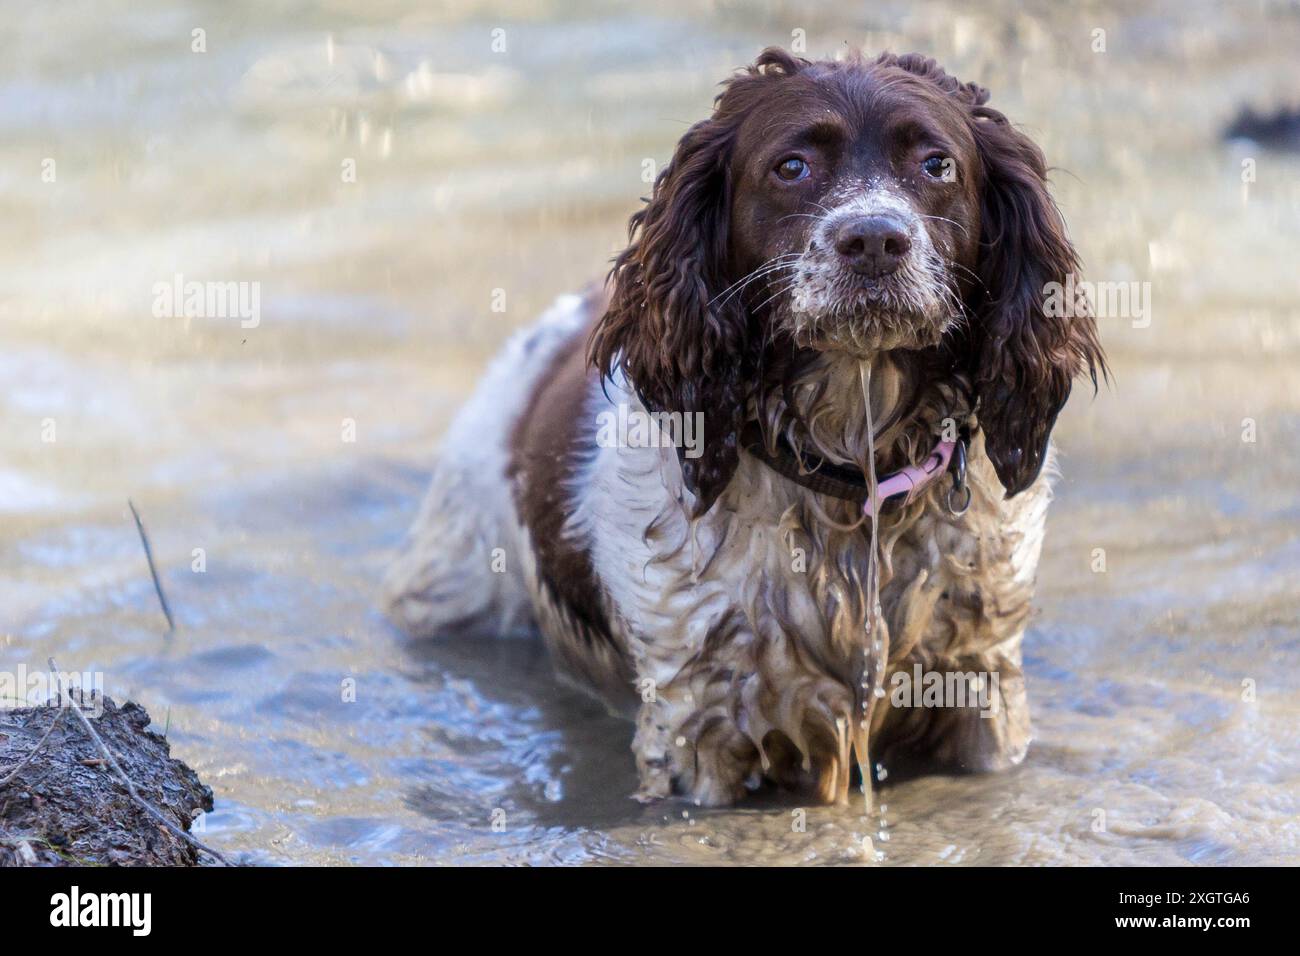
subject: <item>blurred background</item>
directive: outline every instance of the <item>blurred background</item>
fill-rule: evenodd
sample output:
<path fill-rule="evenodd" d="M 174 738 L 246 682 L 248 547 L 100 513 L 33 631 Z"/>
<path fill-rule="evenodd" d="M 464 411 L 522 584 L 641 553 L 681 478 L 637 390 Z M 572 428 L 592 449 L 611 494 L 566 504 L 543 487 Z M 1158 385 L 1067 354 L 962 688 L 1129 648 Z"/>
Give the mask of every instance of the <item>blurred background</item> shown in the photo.
<path fill-rule="evenodd" d="M 0 559 L 0 666 L 102 671 L 109 696 L 139 700 L 217 795 L 201 838 L 228 852 L 266 863 L 572 862 L 1300 863 L 1300 250 L 1300 158 L 1272 144 L 1222 136 L 1240 110 L 1300 106 L 1300 2 L 776 2 L 273 2 L 64 0 L 10 9 L 0 23 Z M 686 127 L 707 114 L 718 82 L 771 43 L 832 57 L 848 49 L 922 51 L 993 91 L 993 101 L 1044 147 L 1088 280 L 1149 283 L 1149 315 L 1100 323 L 1116 381 L 1096 397 L 1080 387 L 1057 432 L 1063 471 L 1040 574 L 1040 610 L 1024 643 L 1037 738 L 1024 766 L 1002 776 L 922 779 L 884 789 L 870 818 L 859 807 L 811 809 L 802 833 L 782 802 L 729 811 L 635 804 L 629 727 L 558 683 L 532 641 L 404 643 L 374 609 L 377 578 L 415 510 L 440 432 L 496 347 L 555 297 L 603 275 L 634 208 Z M 258 290 L 258 322 L 158 312 L 159 287 L 179 277 Z M 178 624 L 167 637 L 126 499 L 140 508 Z"/>

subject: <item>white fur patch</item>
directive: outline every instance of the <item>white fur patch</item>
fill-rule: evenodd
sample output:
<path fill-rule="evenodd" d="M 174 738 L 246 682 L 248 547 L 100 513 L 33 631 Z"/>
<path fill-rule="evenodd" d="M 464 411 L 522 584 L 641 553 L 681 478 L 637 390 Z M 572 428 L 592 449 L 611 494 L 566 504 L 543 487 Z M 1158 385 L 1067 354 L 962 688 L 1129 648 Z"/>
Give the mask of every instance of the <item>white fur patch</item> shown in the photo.
<path fill-rule="evenodd" d="M 410 634 L 427 636 L 451 626 L 485 626 L 502 634 L 531 621 L 531 603 L 520 568 L 525 557 L 531 559 L 531 548 L 524 542 L 506 478 L 510 435 L 539 377 L 551 364 L 557 350 L 571 343 L 588 318 L 580 295 L 562 296 L 534 325 L 513 335 L 490 365 L 474 394 L 454 419 L 442 443 L 428 491 L 400 554 L 385 578 L 384 599 L 392 618 Z"/>
<path fill-rule="evenodd" d="M 942 251 L 936 248 L 925 222 L 905 195 L 890 187 L 877 183 L 843 194 L 843 200 L 829 208 L 813 226 L 809 247 L 794 268 L 795 276 L 780 313 L 800 342 L 830 343 L 859 353 L 934 344 L 962 312 L 955 282 Z M 850 217 L 890 214 L 905 226 L 911 247 L 894 273 L 867 281 L 845 266 L 834 248 L 834 231 Z"/>

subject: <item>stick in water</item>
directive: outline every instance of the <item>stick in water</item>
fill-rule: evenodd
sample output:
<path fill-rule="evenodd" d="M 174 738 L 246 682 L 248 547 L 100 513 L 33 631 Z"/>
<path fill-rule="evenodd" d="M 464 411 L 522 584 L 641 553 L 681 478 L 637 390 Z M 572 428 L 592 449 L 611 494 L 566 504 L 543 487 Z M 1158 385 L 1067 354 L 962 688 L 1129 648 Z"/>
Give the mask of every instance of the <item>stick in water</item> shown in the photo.
<path fill-rule="evenodd" d="M 132 501 L 128 498 L 128 504 L 134 519 L 145 554 L 155 590 L 167 622 L 169 634 L 175 630 L 173 617 L 167 600 L 165 596 L 153 557 L 149 540 L 139 514 Z"/>

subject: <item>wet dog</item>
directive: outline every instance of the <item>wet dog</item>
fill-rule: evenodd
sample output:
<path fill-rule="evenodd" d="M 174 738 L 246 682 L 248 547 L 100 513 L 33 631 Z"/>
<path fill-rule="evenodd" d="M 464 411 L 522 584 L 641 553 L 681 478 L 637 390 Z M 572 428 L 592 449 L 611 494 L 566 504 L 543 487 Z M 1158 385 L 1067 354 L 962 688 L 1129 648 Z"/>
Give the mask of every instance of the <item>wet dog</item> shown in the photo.
<path fill-rule="evenodd" d="M 1031 735 L 1020 653 L 1050 496 L 1051 430 L 1077 375 L 1105 373 L 1094 322 L 1086 311 L 1045 308 L 1046 287 L 1075 275 L 1078 261 L 1047 187 L 1042 152 L 987 102 L 989 93 L 918 55 L 812 63 L 772 48 L 727 82 L 711 116 L 684 134 L 602 289 L 565 299 L 506 347 L 448 433 L 427 498 L 387 584 L 390 613 L 409 632 L 430 636 L 454 628 L 539 628 L 562 669 L 637 719 L 633 746 L 643 799 L 680 794 L 702 804 L 729 804 L 766 779 L 844 801 L 855 762 L 986 771 L 1021 761 Z M 919 687 L 893 693 L 922 674 L 961 675 L 931 702 Z M 952 687 L 969 687 L 980 705 L 952 700 Z"/>

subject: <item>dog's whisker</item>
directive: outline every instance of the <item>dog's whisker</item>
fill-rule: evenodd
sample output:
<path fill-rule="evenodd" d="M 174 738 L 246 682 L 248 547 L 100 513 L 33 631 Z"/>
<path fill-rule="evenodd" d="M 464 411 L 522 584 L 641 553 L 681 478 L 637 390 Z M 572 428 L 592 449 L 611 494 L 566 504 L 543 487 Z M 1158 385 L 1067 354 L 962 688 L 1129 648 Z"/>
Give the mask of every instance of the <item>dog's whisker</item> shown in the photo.
<path fill-rule="evenodd" d="M 788 263 L 775 266 L 768 269 L 759 275 L 753 276 L 745 283 L 728 294 L 726 298 L 719 302 L 719 306 L 724 305 L 734 297 L 740 294 L 755 281 L 762 279 L 781 272 L 786 269 L 794 267 L 795 263 Z"/>
<path fill-rule="evenodd" d="M 822 222 L 824 217 L 806 213 L 793 213 L 779 219 L 775 222 L 778 224 L 788 219 L 797 218 L 808 218 L 818 222 Z"/>
<path fill-rule="evenodd" d="M 930 215 L 920 215 L 919 218 L 940 221 L 948 223 L 962 230 L 963 234 L 969 236 L 969 231 L 965 226 L 951 219 L 945 217 Z"/>
<path fill-rule="evenodd" d="M 796 278 L 787 283 L 784 288 L 779 289 L 761 304 L 755 307 L 754 311 L 759 311 L 774 300 L 792 289 L 798 283 L 798 279 Z"/>
<path fill-rule="evenodd" d="M 956 269 L 966 274 L 978 284 L 981 288 L 987 292 L 987 287 L 979 275 L 971 269 L 956 262 L 949 262 L 948 266 Z"/>
<path fill-rule="evenodd" d="M 785 253 L 773 257 L 761 264 L 745 276 L 730 285 L 711 300 L 708 305 L 716 304 L 724 295 L 729 299 L 731 294 L 771 271 L 782 266 L 781 261 L 800 257 L 801 253 Z"/>
<path fill-rule="evenodd" d="M 750 281 L 774 263 L 797 254 L 791 253 L 784 253 L 772 257 L 761 264 L 724 289 L 710 301 L 710 305 L 732 290 Z"/>

